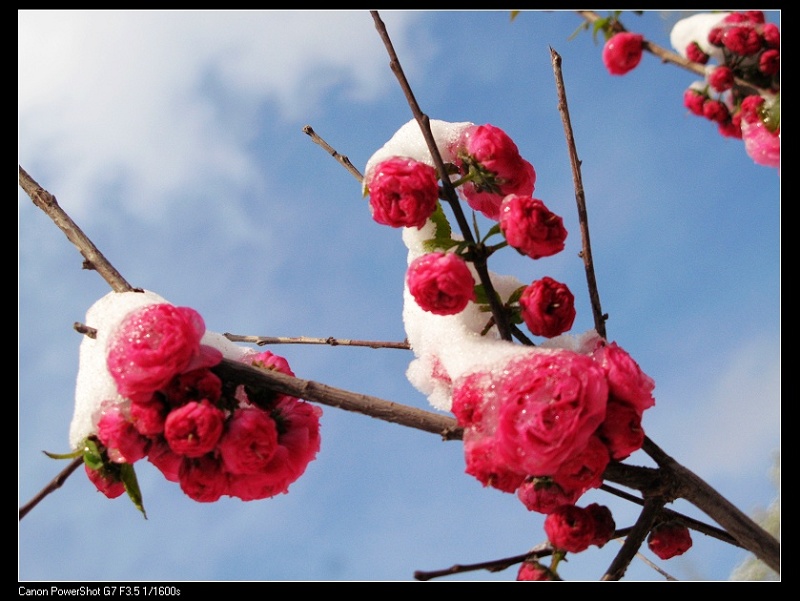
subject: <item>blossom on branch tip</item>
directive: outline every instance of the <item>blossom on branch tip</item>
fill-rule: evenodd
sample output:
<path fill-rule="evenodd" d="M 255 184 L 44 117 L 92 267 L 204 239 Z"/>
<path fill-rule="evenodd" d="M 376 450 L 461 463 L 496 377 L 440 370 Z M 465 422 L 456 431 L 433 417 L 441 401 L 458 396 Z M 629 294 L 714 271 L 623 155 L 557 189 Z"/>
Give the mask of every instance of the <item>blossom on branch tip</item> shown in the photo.
<path fill-rule="evenodd" d="M 590 357 L 567 350 L 557 350 L 550 353 L 538 353 L 510 362 L 506 367 L 506 377 L 496 384 L 498 399 L 500 404 L 496 436 L 499 456 L 522 473 L 543 476 L 557 473 L 565 461 L 584 449 L 592 435 L 605 418 L 608 389 L 606 379 L 600 366 Z"/>
<path fill-rule="evenodd" d="M 467 128 L 454 147 L 453 153 L 457 155 L 456 163 L 462 176 L 466 176 L 467 180 L 458 189 L 471 208 L 494 220 L 498 220 L 502 199 L 510 194 L 532 195 L 535 187 L 536 175 L 533 165 L 521 157 L 517 146 L 503 130 L 490 124 Z"/>
<path fill-rule="evenodd" d="M 644 39 L 642 35 L 629 32 L 621 32 L 614 35 L 605 42 L 602 53 L 602 59 L 606 68 L 611 75 L 623 75 L 631 71 L 640 63 L 642 56 Z"/>
<path fill-rule="evenodd" d="M 550 338 L 560 335 L 567 331 L 572 327 L 576 314 L 574 306 L 574 296 L 566 285 L 546 276 L 526 287 L 519 300 L 522 318 L 529 330 L 535 335 Z"/>
<path fill-rule="evenodd" d="M 563 224 L 563 219 L 549 210 L 541 200 L 528 196 L 516 194 L 509 194 L 502 201 L 498 218 L 501 230 L 509 245 L 513 247 L 521 253 L 533 259 L 555 255 L 564 249 L 567 232 Z"/>
<path fill-rule="evenodd" d="M 676 522 L 667 522 L 659 525 L 652 529 L 647 539 L 648 548 L 661 559 L 666 560 L 684 553 L 692 546 L 692 540 L 690 532 L 688 528 Z"/>
<path fill-rule="evenodd" d="M 600 505 L 592 508 L 583 508 L 573 505 L 563 505 L 545 517 L 544 530 L 553 546 L 564 551 L 576 553 L 584 551 L 591 545 L 602 547 L 610 538 L 615 528 L 611 527 L 611 534 L 609 534 L 609 525 L 610 511 L 599 510 Z"/>
<path fill-rule="evenodd" d="M 453 315 L 461 312 L 472 301 L 476 300 L 473 276 L 465 260 L 451 252 L 433 252 L 422 255 L 409 265 L 406 278 L 409 291 L 423 310 L 439 315 Z"/>
<path fill-rule="evenodd" d="M 115 381 L 120 395 L 130 398 L 144 396 L 148 398 L 155 391 L 164 387 L 177 375 L 185 371 L 215 365 L 223 358 L 218 350 L 200 344 L 206 326 L 199 313 L 188 307 L 177 307 L 165 302 L 147 306 L 128 315 L 119 326 L 110 340 L 107 357 L 108 369 Z"/>
<path fill-rule="evenodd" d="M 421 228 L 436 209 L 439 193 L 438 182 L 435 169 L 427 164 L 405 157 L 395 157 L 378 164 L 365 182 L 370 198 L 369 203 L 373 219 L 380 224 L 396 227 L 412 227 Z"/>

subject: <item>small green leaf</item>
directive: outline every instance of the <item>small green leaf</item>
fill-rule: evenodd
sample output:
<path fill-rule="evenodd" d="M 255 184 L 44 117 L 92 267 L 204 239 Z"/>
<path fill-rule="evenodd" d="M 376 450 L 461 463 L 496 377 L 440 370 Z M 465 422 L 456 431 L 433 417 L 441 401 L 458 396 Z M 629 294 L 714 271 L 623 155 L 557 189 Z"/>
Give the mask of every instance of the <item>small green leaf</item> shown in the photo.
<path fill-rule="evenodd" d="M 125 486 L 126 491 L 129 497 L 138 510 L 139 509 L 142 513 L 146 520 L 147 518 L 143 505 L 142 497 L 137 478 L 132 464 L 125 463 L 120 465 L 120 476 L 121 480 Z"/>
<path fill-rule="evenodd" d="M 46 451 L 42 451 L 45 455 L 53 459 L 74 459 L 81 456 L 84 452 L 82 450 L 78 450 L 70 453 L 60 454 L 53 453 Z"/>
<path fill-rule="evenodd" d="M 85 464 L 91 469 L 97 470 L 102 468 L 104 464 L 103 459 L 103 454 L 94 439 L 90 438 L 86 438 L 84 441 L 83 455 Z"/>
<path fill-rule="evenodd" d="M 439 239 L 450 238 L 452 237 L 452 229 L 439 201 L 437 203 L 436 209 L 430 218 L 433 222 L 435 226 L 435 238 Z"/>
<path fill-rule="evenodd" d="M 488 239 L 494 235 L 498 234 L 501 232 L 500 225 L 501 224 L 497 223 L 491 227 L 482 241 L 483 242 L 485 243 Z"/>
<path fill-rule="evenodd" d="M 528 286 L 521 286 L 515 290 L 509 297 L 507 304 L 510 305 L 518 303 L 521 296 L 524 291 Z"/>

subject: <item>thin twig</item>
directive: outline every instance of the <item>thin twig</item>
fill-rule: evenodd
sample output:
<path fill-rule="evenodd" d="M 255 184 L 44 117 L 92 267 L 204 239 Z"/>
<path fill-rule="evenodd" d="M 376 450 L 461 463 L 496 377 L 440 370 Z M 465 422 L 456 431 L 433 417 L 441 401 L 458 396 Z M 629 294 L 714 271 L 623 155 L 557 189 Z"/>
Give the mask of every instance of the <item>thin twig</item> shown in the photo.
<path fill-rule="evenodd" d="M 219 364 L 211 369 L 224 380 L 258 387 L 352 412 L 357 412 L 371 417 L 440 435 L 443 440 L 461 440 L 463 432 L 454 418 L 447 416 L 388 401 L 372 396 L 356 393 L 308 380 L 304 380 L 271 370 L 262 370 L 237 361 L 224 360 Z"/>
<path fill-rule="evenodd" d="M 486 570 L 490 572 L 496 572 L 504 570 L 511 566 L 530 559 L 536 559 L 550 555 L 554 552 L 551 543 L 543 543 L 524 554 L 500 559 L 471 564 L 456 564 L 448 568 L 439 570 L 427 571 L 418 570 L 414 572 L 414 579 L 421 581 L 427 581 L 435 578 L 473 571 L 482 570 Z"/>
<path fill-rule="evenodd" d="M 70 241 L 75 245 L 85 259 L 83 268 L 96 270 L 116 292 L 126 292 L 135 290 L 110 263 L 91 241 L 59 205 L 55 197 L 37 183 L 23 168 L 19 165 L 19 184 L 28 195 L 37 207 L 43 210 L 65 234 Z"/>
<path fill-rule="evenodd" d="M 236 342 L 253 343 L 259 346 L 263 346 L 273 344 L 304 344 L 338 346 L 348 346 L 367 347 L 375 349 L 384 348 L 409 350 L 410 346 L 407 341 L 399 342 L 344 339 L 331 337 L 325 338 L 318 338 L 302 336 L 298 337 L 274 337 L 243 335 L 225 333 L 223 334 L 229 341 Z"/>
<path fill-rule="evenodd" d="M 66 480 L 83 462 L 82 456 L 72 460 L 68 466 L 63 470 L 46 486 L 36 495 L 19 509 L 19 520 L 21 520 L 40 502 L 48 495 L 61 487 Z"/>
<path fill-rule="evenodd" d="M 561 67 L 561 57 L 554 49 L 550 48 L 551 58 L 556 81 L 556 86 L 559 100 L 558 109 L 561 115 L 567 143 L 573 177 L 582 242 L 582 249 L 580 255 L 583 260 L 596 331 L 601 337 L 606 338 L 606 328 L 605 324 L 607 317 L 602 311 L 593 263 L 589 231 L 588 216 L 580 166 L 581 162 L 578 157 L 569 113 L 567 100 Z"/>
<path fill-rule="evenodd" d="M 348 157 L 339 153 L 319 136 L 316 133 L 310 125 L 303 126 L 303 132 L 310 136 L 313 141 L 325 150 L 351 173 L 359 182 L 363 182 L 363 176 L 353 164 Z"/>
<path fill-rule="evenodd" d="M 430 127 L 430 118 L 421 109 L 405 76 L 401 65 L 385 25 L 377 11 L 371 11 L 376 28 L 390 57 L 390 68 L 397 78 L 415 118 L 418 123 L 438 173 L 441 174 L 442 187 L 446 199 L 450 205 L 465 241 L 475 247 L 475 241 L 452 183 L 445 175 L 447 171 Z M 496 293 L 486 265 L 486 257 L 478 256 L 473 259 L 473 264 L 486 293 L 500 338 L 508 341 L 512 340 L 509 318 Z"/>
<path fill-rule="evenodd" d="M 635 525 L 629 532 L 621 548 L 601 580 L 612 581 L 621 579 L 653 526 L 666 500 L 657 496 L 645 499 L 644 507 Z"/>

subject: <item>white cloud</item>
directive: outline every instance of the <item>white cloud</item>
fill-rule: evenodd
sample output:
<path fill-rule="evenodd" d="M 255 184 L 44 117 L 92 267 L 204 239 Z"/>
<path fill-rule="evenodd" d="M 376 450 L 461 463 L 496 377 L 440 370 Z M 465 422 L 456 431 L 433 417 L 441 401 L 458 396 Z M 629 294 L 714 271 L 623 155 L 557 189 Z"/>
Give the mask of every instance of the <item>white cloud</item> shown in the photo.
<path fill-rule="evenodd" d="M 234 184 L 242 189 L 258 183 L 261 178 L 246 148 L 259 129 L 255 122 L 258 109 L 271 101 L 282 119 L 295 120 L 322 107 L 322 99 L 336 89 L 353 101 L 373 98 L 392 84 L 386 57 L 368 12 L 330 11 L 20 11 L 19 16 L 19 115 L 20 163 L 32 173 L 54 174 L 49 186 L 76 204 L 70 210 L 77 220 L 88 216 L 92 194 L 99 198 L 98 187 L 105 185 L 125 192 L 124 206 L 138 215 L 158 218 L 166 201 L 193 184 L 222 191 Z M 391 13 L 393 36 L 401 47 L 414 13 Z"/>

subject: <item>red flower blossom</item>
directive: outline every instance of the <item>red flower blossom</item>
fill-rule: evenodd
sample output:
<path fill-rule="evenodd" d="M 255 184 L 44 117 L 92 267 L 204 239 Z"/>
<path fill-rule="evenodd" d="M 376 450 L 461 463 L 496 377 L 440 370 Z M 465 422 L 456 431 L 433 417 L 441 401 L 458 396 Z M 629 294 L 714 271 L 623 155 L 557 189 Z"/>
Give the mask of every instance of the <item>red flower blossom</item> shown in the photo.
<path fill-rule="evenodd" d="M 602 59 L 605 66 L 611 75 L 623 75 L 631 71 L 638 65 L 641 60 L 643 51 L 643 43 L 644 39 L 642 35 L 628 32 L 622 32 L 614 35 L 606 41 L 602 53 Z"/>
<path fill-rule="evenodd" d="M 165 422 L 164 435 L 170 447 L 175 453 L 189 457 L 199 457 L 208 453 L 215 448 L 223 432 L 225 416 L 223 412 L 206 400 L 200 402 L 192 401 L 170 412 Z"/>
<path fill-rule="evenodd" d="M 505 197 L 501 203 L 499 217 L 500 227 L 509 245 L 517 249 L 520 253 L 535 259 L 553 255 L 564 249 L 567 232 L 563 225 L 562 218 L 549 210 L 541 200 L 526 196 L 512 194 Z"/>
<path fill-rule="evenodd" d="M 455 253 L 434 252 L 424 254 L 413 261 L 408 269 L 406 278 L 409 291 L 420 307 L 424 310 L 437 315 L 454 315 L 464 310 L 470 301 L 475 301 L 474 279 L 465 261 Z"/>
<path fill-rule="evenodd" d="M 546 276 L 526 287 L 520 298 L 521 315 L 528 329 L 535 335 L 550 338 L 557 336 L 567 331 L 572 327 L 576 314 L 574 306 L 574 296 L 566 285 Z"/>
<path fill-rule="evenodd" d="M 666 560 L 684 553 L 692 546 L 692 540 L 690 532 L 688 528 L 675 522 L 667 522 L 657 526 L 649 533 L 647 541 L 649 549 L 661 559 Z"/>
<path fill-rule="evenodd" d="M 591 436 L 605 418 L 608 387 L 604 373 L 598 364 L 590 357 L 567 350 L 559 350 L 551 352 L 535 354 L 511 361 L 505 369 L 506 376 L 497 386 L 497 401 L 499 405 L 499 415 L 496 435 L 499 454 L 514 469 L 525 474 L 543 476 L 556 474 L 563 463 L 585 448 Z"/>
<path fill-rule="evenodd" d="M 147 306 L 128 315 L 118 327 L 109 342 L 107 365 L 121 395 L 128 398 L 139 397 L 150 398 L 152 393 L 167 386 L 174 376 L 191 369 L 216 365 L 222 358 L 221 351 L 200 345 L 200 341 L 205 331 L 205 324 L 199 313 L 189 307 L 176 307 L 167 303 Z"/>
<path fill-rule="evenodd" d="M 217 447 L 225 468 L 229 473 L 238 474 L 252 474 L 262 471 L 273 457 L 278 444 L 278 433 L 276 423 L 267 412 L 259 408 L 238 408 L 231 417 Z"/>
<path fill-rule="evenodd" d="M 438 202 L 438 182 L 434 168 L 424 163 L 404 157 L 394 157 L 379 164 L 369 176 L 367 187 L 370 197 L 370 205 L 373 219 L 380 224 L 396 227 L 416 227 L 420 230 L 435 210 Z"/>
<path fill-rule="evenodd" d="M 535 186 L 536 174 L 532 165 L 520 156 L 518 148 L 511 138 L 501 129 L 489 124 L 468 128 L 456 144 L 457 163 L 463 175 L 469 174 L 472 179 L 461 186 L 459 192 L 473 209 L 482 213 L 488 218 L 498 220 L 502 199 L 509 194 L 532 195 Z"/>

